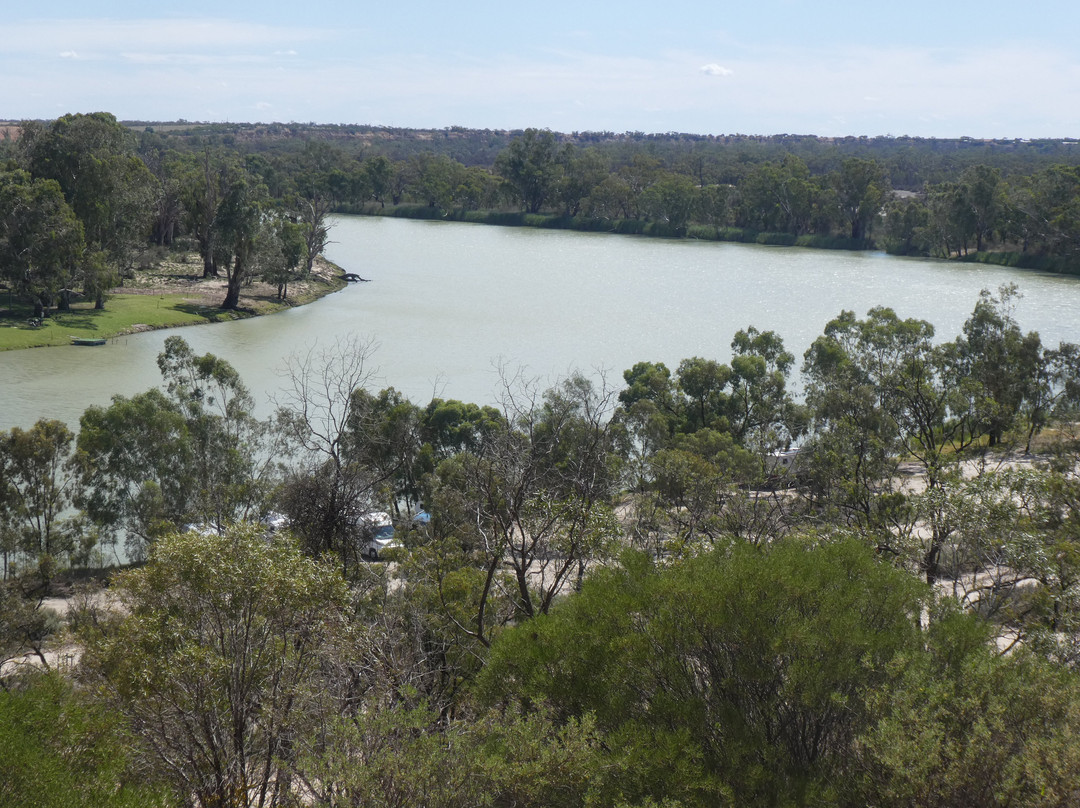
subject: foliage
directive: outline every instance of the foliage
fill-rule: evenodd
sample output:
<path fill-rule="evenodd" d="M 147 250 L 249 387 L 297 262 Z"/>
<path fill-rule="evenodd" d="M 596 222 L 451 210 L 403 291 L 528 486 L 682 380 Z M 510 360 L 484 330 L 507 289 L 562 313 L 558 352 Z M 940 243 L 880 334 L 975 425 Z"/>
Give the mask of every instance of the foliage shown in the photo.
<path fill-rule="evenodd" d="M 75 521 L 63 515 L 76 495 L 77 483 L 68 461 L 74 436 L 62 421 L 40 419 L 29 431 L 14 427 L 7 432 L 0 432 L 0 523 L 11 527 L 20 534 L 20 547 L 32 557 L 50 557 L 63 555 L 73 550 Z"/>
<path fill-rule="evenodd" d="M 556 724 L 545 714 L 490 713 L 475 720 L 454 720 L 438 725 L 435 714 L 421 707 L 409 710 L 376 710 L 359 715 L 334 727 L 332 746 L 302 763 L 305 781 L 318 804 L 340 806 L 384 805 L 405 807 L 419 804 L 440 808 L 511 805 L 543 807 L 584 805 L 596 772 L 597 740 L 589 721 Z"/>
<path fill-rule="evenodd" d="M 500 636 L 480 682 L 489 698 L 528 703 L 548 701 L 561 717 L 594 715 L 610 755 L 607 788 L 632 800 L 675 798 L 690 804 L 725 804 L 734 799 L 766 804 L 807 803 L 834 795 L 859 732 L 871 725 L 863 694 L 889 681 L 888 662 L 918 646 L 917 618 L 926 593 L 911 576 L 878 563 L 854 540 L 820 542 L 804 538 L 779 543 L 766 550 L 738 545 L 661 568 L 629 555 L 620 568 L 598 571 L 587 581 L 581 593 L 550 614 Z"/>
<path fill-rule="evenodd" d="M 868 699 L 878 719 L 857 743 L 856 757 L 862 771 L 861 796 L 869 804 L 884 806 L 942 806 L 965 805 L 996 806 L 1066 806 L 1079 798 L 1074 773 L 1078 764 L 1076 734 L 1080 726 L 1080 695 L 1073 674 L 1024 653 L 1002 658 L 989 648 L 972 621 L 955 615 L 943 619 L 930 634 L 929 652 L 896 660 L 893 666 L 901 675 L 891 688 L 878 690 Z"/>
<path fill-rule="evenodd" d="M 31 676 L 14 689 L 0 691 L 0 803 L 11 808 L 165 808 L 176 803 L 165 790 L 150 784 L 133 781 L 130 761 L 123 733 L 116 716 L 56 674 Z"/>
<path fill-rule="evenodd" d="M 317 725 L 334 693 L 325 691 L 326 665 L 336 658 L 335 643 L 342 641 L 347 594 L 341 576 L 329 566 L 304 556 L 288 538 L 269 539 L 251 526 L 235 526 L 222 534 L 171 534 L 154 545 L 148 566 L 120 575 L 113 586 L 123 612 L 105 632 L 90 636 L 87 656 L 109 704 L 125 717 L 134 733 L 139 760 L 201 806 L 291 805 L 291 776 L 295 737 L 306 727 Z"/>
<path fill-rule="evenodd" d="M 21 295 L 32 297 L 35 302 L 35 316 L 41 317 L 46 308 L 52 306 L 61 289 L 72 282 L 85 248 L 83 226 L 65 200 L 60 185 L 53 179 L 32 178 L 26 171 L 4 171 L 0 176 L 0 274 Z"/>
<path fill-rule="evenodd" d="M 90 517 L 106 531 L 121 530 L 127 537 L 129 558 L 143 559 L 147 545 L 163 533 L 193 522 L 219 529 L 237 519 L 261 517 L 268 488 L 266 461 L 260 457 L 266 429 L 252 415 L 253 400 L 233 367 L 211 353 L 196 357 L 182 337 L 168 337 L 158 362 L 167 391 L 154 390 L 129 398 L 115 396 L 109 408 L 89 407 L 82 417 L 76 460 L 85 491 L 79 502 Z"/>

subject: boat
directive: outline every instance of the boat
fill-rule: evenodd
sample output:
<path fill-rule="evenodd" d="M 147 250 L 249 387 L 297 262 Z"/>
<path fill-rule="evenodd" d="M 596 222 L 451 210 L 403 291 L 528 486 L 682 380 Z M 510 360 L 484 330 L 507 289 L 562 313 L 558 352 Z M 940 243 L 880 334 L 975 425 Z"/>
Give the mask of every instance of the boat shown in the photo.
<path fill-rule="evenodd" d="M 83 346 L 97 346 L 106 344 L 106 338 L 77 337 L 72 336 L 71 339 L 72 345 Z"/>

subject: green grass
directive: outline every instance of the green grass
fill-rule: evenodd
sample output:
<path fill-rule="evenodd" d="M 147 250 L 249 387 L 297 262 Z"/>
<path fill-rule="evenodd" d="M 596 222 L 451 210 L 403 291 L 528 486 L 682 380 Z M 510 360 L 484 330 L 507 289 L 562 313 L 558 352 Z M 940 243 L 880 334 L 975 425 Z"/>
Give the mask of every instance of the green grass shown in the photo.
<path fill-rule="evenodd" d="M 105 310 L 94 310 L 91 304 L 75 304 L 70 312 L 53 312 L 37 329 L 26 324 L 32 312 L 27 306 L 17 306 L 0 317 L 0 351 L 33 347 L 71 344 L 71 337 L 110 337 L 135 331 L 213 322 L 239 318 L 246 314 L 218 309 L 197 307 L 190 302 L 190 295 L 175 294 L 134 295 L 123 294 L 108 299 Z"/>

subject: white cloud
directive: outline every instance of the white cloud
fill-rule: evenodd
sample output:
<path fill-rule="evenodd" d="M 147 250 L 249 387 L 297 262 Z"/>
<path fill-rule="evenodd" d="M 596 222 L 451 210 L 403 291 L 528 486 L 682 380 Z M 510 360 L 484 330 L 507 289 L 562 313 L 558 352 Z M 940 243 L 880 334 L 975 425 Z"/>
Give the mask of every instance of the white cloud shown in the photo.
<path fill-rule="evenodd" d="M 61 58 L 70 59 L 75 59 L 79 58 L 77 52 L 70 50 L 64 51 L 59 54 Z"/>
<path fill-rule="evenodd" d="M 725 77 L 733 75 L 734 71 L 728 68 L 715 63 L 711 63 L 702 66 L 699 68 L 700 72 L 707 75 Z"/>

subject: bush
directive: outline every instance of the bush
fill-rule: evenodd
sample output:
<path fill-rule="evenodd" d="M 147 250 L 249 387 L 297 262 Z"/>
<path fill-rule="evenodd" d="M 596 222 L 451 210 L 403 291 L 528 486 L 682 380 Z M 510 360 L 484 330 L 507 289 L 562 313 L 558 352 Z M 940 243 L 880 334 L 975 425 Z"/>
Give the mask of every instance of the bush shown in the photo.
<path fill-rule="evenodd" d="M 138 808 L 172 804 L 163 790 L 131 783 L 127 757 L 116 716 L 97 705 L 89 703 L 58 675 L 35 675 L 23 681 L 22 687 L 9 691 L 0 691 L 0 805 L 11 808 Z"/>
<path fill-rule="evenodd" d="M 1074 259 L 1061 256 L 1036 255 L 1018 252 L 992 252 L 984 251 L 963 256 L 958 260 L 970 262 L 1070 275 L 1080 275 L 1080 264 Z"/>
<path fill-rule="evenodd" d="M 774 246 L 794 246 L 797 238 L 794 234 L 784 233 L 773 233 L 766 232 L 762 233 L 758 233 L 754 241 L 758 244 Z"/>
<path fill-rule="evenodd" d="M 627 556 L 622 568 L 599 571 L 561 609 L 502 635 L 480 680 L 484 693 L 496 703 L 512 700 L 549 702 L 562 717 L 594 716 L 611 755 L 612 791 L 639 799 L 672 797 L 690 804 L 716 804 L 733 792 L 747 805 L 808 804 L 812 794 L 825 799 L 845 779 L 856 736 L 871 724 L 861 695 L 889 681 L 889 664 L 898 654 L 914 652 L 919 643 L 917 620 L 927 589 L 910 575 L 875 560 L 868 550 L 853 540 L 826 542 L 804 539 L 776 543 L 767 550 L 741 545 L 660 568 L 643 557 Z"/>

